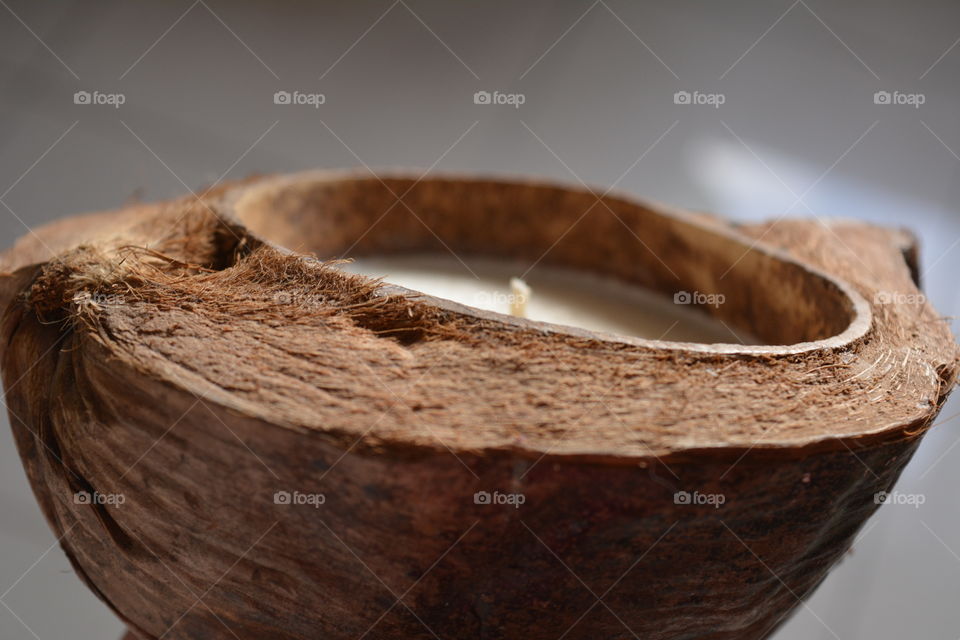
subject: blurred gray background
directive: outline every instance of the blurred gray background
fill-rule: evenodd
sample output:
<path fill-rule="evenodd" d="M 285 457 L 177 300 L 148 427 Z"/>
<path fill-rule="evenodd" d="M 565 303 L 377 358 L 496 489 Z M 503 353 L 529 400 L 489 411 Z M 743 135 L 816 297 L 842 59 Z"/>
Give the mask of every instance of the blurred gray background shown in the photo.
<path fill-rule="evenodd" d="M 957 316 L 960 266 L 960 81 L 960 5 L 949 2 L 782 0 L 771 2 L 457 2 L 410 0 L 334 3 L 197 0 L 179 2 L 37 2 L 2 0 L 0 6 L 0 226 L 3 248 L 32 227 L 72 213 L 116 207 L 130 200 L 170 197 L 224 179 L 317 167 L 393 167 L 531 174 L 618 188 L 657 200 L 745 220 L 784 215 L 858 218 L 913 229 L 922 238 L 925 289 L 942 315 Z M 866 525 L 853 551 L 779 633 L 776 639 L 956 639 L 960 634 L 960 499 L 960 420 L 953 400 L 898 485 L 900 492 L 924 495 L 923 506 L 887 505 Z M 35 504 L 5 423 L 0 442 L 0 639 L 115 639 L 123 627 L 75 578 Z M 476 91 L 524 94 L 522 106 L 473 103 Z M 276 91 L 324 94 L 325 104 L 274 104 Z M 722 95 L 722 105 L 675 103 L 675 93 L 685 91 L 696 101 Z M 124 96 L 120 107 L 95 102 L 115 93 Z M 89 92 L 91 104 L 75 104 L 74 94 Z"/>

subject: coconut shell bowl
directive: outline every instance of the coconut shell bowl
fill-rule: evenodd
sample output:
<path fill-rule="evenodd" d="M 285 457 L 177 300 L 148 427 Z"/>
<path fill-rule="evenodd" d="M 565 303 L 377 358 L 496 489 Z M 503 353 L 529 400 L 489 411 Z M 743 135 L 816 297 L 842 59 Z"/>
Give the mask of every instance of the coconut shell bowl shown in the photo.
<path fill-rule="evenodd" d="M 849 221 L 788 220 L 742 225 L 611 194 L 537 181 L 323 171 L 252 179 L 179 199 L 61 220 L 28 234 L 0 258 L 2 372 L 12 429 L 37 500 L 79 577 L 143 640 L 366 638 L 748 640 L 768 637 L 828 574 L 901 474 L 957 379 L 958 349 L 948 326 L 919 293 L 916 245 L 908 233 Z M 486 312 L 344 271 L 338 257 L 449 252 L 573 268 L 672 295 L 683 290 L 724 296 L 725 302 L 702 311 L 760 338 L 760 345 L 669 342 L 596 332 Z"/>

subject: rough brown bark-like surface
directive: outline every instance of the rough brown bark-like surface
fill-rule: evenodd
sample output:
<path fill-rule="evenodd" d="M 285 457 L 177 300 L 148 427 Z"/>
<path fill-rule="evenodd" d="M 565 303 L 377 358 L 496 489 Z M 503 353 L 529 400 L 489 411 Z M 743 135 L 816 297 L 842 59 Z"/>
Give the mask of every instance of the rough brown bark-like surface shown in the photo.
<path fill-rule="evenodd" d="M 549 184 L 321 172 L 248 181 L 193 198 L 59 222 L 23 240 L 0 260 L 4 385 L 17 443 L 40 503 L 80 576 L 143 638 L 497 638 L 763 638 L 820 582 L 876 507 L 875 493 L 891 488 L 955 383 L 959 353 L 945 322 L 917 295 L 915 246 L 906 234 L 857 223 L 790 221 L 736 228 L 718 220 Z M 767 341 L 768 346 L 694 345 L 605 335 L 482 312 L 342 272 L 331 257 L 447 250 L 465 256 L 484 254 L 575 267 L 658 289 L 723 294 L 727 303 L 704 310 Z M 523 506 L 474 504 L 476 491 L 524 494 Z M 275 504 L 276 491 L 325 495 L 321 506 Z M 677 491 L 724 496 L 722 506 L 676 504 Z M 75 504 L 77 491 L 126 497 L 122 505 Z"/>

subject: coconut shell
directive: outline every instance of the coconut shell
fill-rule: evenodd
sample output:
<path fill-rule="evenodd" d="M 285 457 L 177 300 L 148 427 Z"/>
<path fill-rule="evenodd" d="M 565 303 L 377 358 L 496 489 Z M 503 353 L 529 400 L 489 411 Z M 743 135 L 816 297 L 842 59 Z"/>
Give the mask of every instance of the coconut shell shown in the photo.
<path fill-rule="evenodd" d="M 790 220 L 744 226 L 611 194 L 541 182 L 341 172 L 250 179 L 191 197 L 58 221 L 25 237 L 0 260 L 2 373 L 16 442 L 38 501 L 79 576 L 143 639 L 223 638 L 539 638 L 756 639 L 768 636 L 824 578 L 896 481 L 957 380 L 958 349 L 949 328 L 918 291 L 915 241 L 908 234 L 858 222 Z M 725 303 L 702 310 L 761 339 L 765 345 L 679 343 L 599 333 L 481 311 L 340 270 L 335 257 L 448 251 L 570 267 L 676 295 L 682 291 L 724 296 Z"/>

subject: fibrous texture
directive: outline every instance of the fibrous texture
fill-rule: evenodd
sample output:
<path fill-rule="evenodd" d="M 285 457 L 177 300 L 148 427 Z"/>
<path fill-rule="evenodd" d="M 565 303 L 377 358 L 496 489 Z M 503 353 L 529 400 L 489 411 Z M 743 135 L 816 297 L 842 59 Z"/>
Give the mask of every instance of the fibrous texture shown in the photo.
<path fill-rule="evenodd" d="M 904 467 L 956 381 L 958 351 L 948 327 L 918 292 L 915 248 L 909 235 L 860 223 L 792 220 L 749 226 L 545 183 L 318 172 L 252 180 L 195 197 L 58 222 L 25 238 L 0 261 L 4 382 L 17 441 L 39 500 L 79 573 L 143 638 L 429 638 L 582 638 L 631 636 L 656 639 L 765 637 L 833 566 Z M 449 251 L 577 268 L 661 291 L 722 294 L 726 303 L 704 310 L 763 339 L 766 345 L 703 345 L 615 336 L 488 313 L 339 270 L 339 257 Z M 123 504 L 76 503 L 83 493 L 124 497 Z"/>

